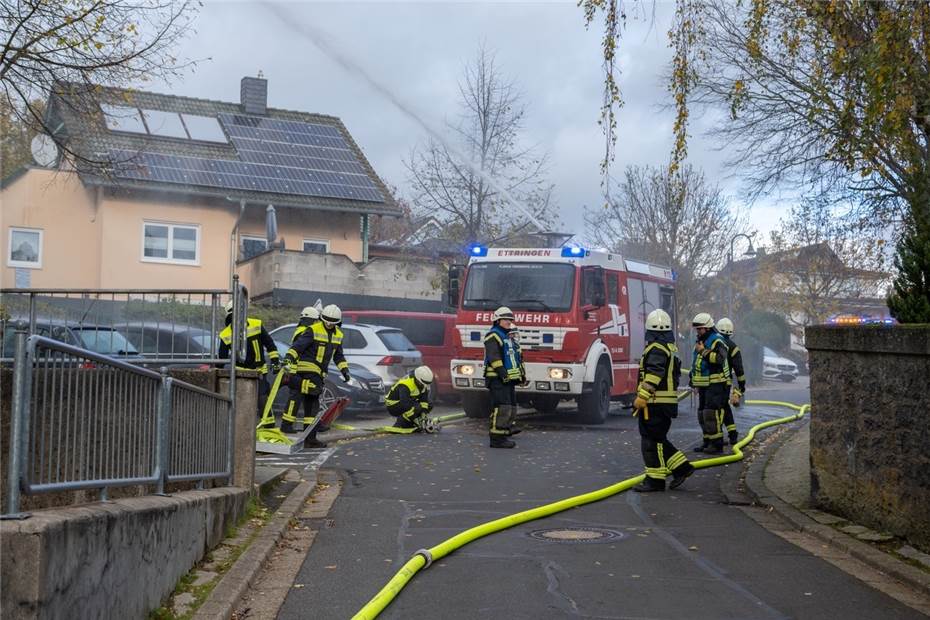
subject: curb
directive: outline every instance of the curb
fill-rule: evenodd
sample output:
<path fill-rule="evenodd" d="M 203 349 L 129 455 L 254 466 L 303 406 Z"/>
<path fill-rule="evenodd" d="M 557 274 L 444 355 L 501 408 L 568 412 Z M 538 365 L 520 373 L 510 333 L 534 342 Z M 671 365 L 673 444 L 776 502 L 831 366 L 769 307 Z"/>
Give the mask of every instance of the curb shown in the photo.
<path fill-rule="evenodd" d="M 265 562 L 282 536 L 290 521 L 299 510 L 316 486 L 316 481 L 302 480 L 290 493 L 275 513 L 271 521 L 267 523 L 230 569 L 222 578 L 193 616 L 193 620 L 228 620 L 232 615 L 239 601 L 257 576 Z"/>
<path fill-rule="evenodd" d="M 827 525 L 819 523 L 776 495 L 765 485 L 763 475 L 770 459 L 798 429 L 785 433 L 771 444 L 758 452 L 756 460 L 747 466 L 745 481 L 747 494 L 758 504 L 769 507 L 784 521 L 795 530 L 815 537 L 823 542 L 852 556 L 873 568 L 890 576 L 905 584 L 926 593 L 930 593 L 930 575 Z"/>
<path fill-rule="evenodd" d="M 259 484 L 254 485 L 256 492 L 259 496 L 266 494 L 271 488 L 279 484 L 284 478 L 290 470 L 287 468 L 282 468 L 269 479 Z"/>

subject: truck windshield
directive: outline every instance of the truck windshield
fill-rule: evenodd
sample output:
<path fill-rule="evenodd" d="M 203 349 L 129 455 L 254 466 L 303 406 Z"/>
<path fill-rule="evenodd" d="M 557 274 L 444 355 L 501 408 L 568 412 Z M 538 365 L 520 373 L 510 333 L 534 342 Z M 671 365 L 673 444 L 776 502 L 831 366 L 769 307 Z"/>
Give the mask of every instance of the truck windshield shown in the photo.
<path fill-rule="evenodd" d="M 462 305 L 464 309 L 495 309 L 503 304 L 514 310 L 547 311 L 563 312 L 570 309 L 573 295 L 575 266 L 569 264 L 547 263 L 477 263 L 469 267 Z"/>

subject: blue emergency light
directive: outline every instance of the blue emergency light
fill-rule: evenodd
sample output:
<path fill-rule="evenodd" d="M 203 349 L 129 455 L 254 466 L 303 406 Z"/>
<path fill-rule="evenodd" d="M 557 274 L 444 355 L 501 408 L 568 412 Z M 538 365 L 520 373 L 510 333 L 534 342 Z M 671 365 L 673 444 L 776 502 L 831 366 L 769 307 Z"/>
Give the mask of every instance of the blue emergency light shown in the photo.
<path fill-rule="evenodd" d="M 474 244 L 469 247 L 469 254 L 474 257 L 482 257 L 487 256 L 488 252 L 488 248 L 479 244 Z"/>
<path fill-rule="evenodd" d="M 562 248 L 561 255 L 562 257 L 577 258 L 586 256 L 586 251 L 584 248 L 577 246 L 568 246 Z"/>

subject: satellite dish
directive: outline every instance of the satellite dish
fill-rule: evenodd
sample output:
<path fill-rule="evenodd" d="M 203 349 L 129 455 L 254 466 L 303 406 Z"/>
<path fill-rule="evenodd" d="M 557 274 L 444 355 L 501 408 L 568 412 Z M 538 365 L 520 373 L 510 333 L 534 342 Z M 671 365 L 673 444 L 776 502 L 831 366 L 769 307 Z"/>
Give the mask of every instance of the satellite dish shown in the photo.
<path fill-rule="evenodd" d="M 39 165 L 45 167 L 53 167 L 57 164 L 59 154 L 58 147 L 52 138 L 46 134 L 39 134 L 31 141 L 31 151 L 34 161 Z"/>

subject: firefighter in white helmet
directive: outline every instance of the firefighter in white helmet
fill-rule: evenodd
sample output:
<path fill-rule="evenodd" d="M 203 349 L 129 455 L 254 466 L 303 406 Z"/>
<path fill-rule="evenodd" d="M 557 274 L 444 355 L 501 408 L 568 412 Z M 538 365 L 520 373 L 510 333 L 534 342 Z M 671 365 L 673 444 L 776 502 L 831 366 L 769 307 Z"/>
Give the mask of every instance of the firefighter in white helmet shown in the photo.
<path fill-rule="evenodd" d="M 695 470 L 684 454 L 670 442 L 667 435 L 673 418 L 677 417 L 678 402 L 677 393 L 681 369 L 670 316 L 663 309 L 655 309 L 647 316 L 646 323 L 645 347 L 640 358 L 637 395 L 634 401 L 634 414 L 638 419 L 638 426 L 641 437 L 641 446 L 645 467 L 645 477 L 642 483 L 634 487 L 634 491 L 643 492 L 664 491 L 667 474 L 671 473 L 673 478 L 669 486 L 676 489 Z"/>
<path fill-rule="evenodd" d="M 510 335 L 514 328 L 514 314 L 509 308 L 501 306 L 493 314 L 493 325 L 484 338 L 485 356 L 485 364 L 484 377 L 491 396 L 490 433 L 490 447 L 495 448 L 512 448 L 516 445 L 509 437 L 517 432 L 513 427 L 517 412 L 516 385 L 526 383 L 526 373 L 518 340 Z"/>
<path fill-rule="evenodd" d="M 246 318 L 246 359 L 237 359 L 235 367 L 239 370 L 250 370 L 257 371 L 260 376 L 258 383 L 258 415 L 260 419 L 271 388 L 265 377 L 270 370 L 274 374 L 278 373 L 280 361 L 276 345 L 260 319 L 250 317 Z M 229 359 L 232 342 L 233 301 L 229 301 L 225 306 L 225 326 L 219 333 L 220 344 L 217 358 L 224 359 Z M 267 426 L 274 425 L 272 420 Z M 266 353 L 268 362 L 266 363 Z"/>
<path fill-rule="evenodd" d="M 298 323 L 291 338 L 291 343 L 295 342 L 298 337 L 314 323 L 320 320 L 320 311 L 314 306 L 307 306 L 302 309 Z"/>
<path fill-rule="evenodd" d="M 716 329 L 722 336 L 728 348 L 729 362 L 731 373 L 728 377 L 727 385 L 730 390 L 727 401 L 724 406 L 725 411 L 724 418 L 724 424 L 728 435 L 728 439 L 731 446 L 736 444 L 738 440 L 738 433 L 732 407 L 739 407 L 746 390 L 746 383 L 741 351 L 732 338 L 734 331 L 734 326 L 730 318 L 721 318 L 716 324 Z M 733 387 L 733 378 L 738 386 Z"/>
<path fill-rule="evenodd" d="M 699 419 L 703 433 L 703 443 L 694 450 L 711 454 L 720 454 L 723 450 L 723 427 L 724 409 L 727 399 L 727 382 L 730 374 L 728 358 L 729 354 L 723 337 L 716 331 L 713 319 L 710 314 L 701 312 L 693 318 L 692 325 L 698 335 L 693 351 L 690 379 L 691 386 L 699 389 Z"/>
<path fill-rule="evenodd" d="M 319 397 L 323 389 L 324 379 L 331 360 L 335 362 L 346 383 L 351 379 L 347 363 L 342 350 L 343 333 L 339 326 L 343 317 L 340 308 L 331 303 L 320 312 L 320 321 L 312 323 L 293 343 L 286 356 L 286 369 L 290 376 L 288 383 L 290 396 L 286 410 L 282 417 L 281 431 L 287 433 L 292 432 L 297 413 L 302 402 L 304 406 L 303 424 L 306 426 L 312 424 L 319 412 Z M 305 447 L 325 447 L 326 444 L 316 439 L 316 432 L 327 429 L 316 429 L 305 441 Z"/>
<path fill-rule="evenodd" d="M 386 396 L 385 401 L 389 413 L 397 418 L 394 426 L 400 428 L 415 428 L 419 430 L 424 430 L 430 427 L 428 415 L 432 410 L 432 405 L 430 401 L 430 387 L 433 382 L 434 376 L 432 370 L 427 366 L 423 365 L 418 367 L 413 371 L 396 382 L 391 388 Z"/>

